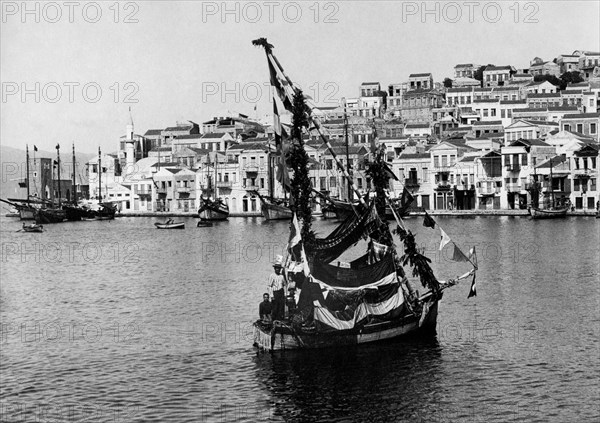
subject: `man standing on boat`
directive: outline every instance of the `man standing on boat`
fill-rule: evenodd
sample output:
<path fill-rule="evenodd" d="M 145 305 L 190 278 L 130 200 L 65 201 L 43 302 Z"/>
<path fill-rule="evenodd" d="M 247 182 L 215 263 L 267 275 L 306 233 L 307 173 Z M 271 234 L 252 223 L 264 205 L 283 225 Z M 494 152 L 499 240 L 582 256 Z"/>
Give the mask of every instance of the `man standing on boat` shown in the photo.
<path fill-rule="evenodd" d="M 278 255 L 273 263 L 274 272 L 269 276 L 268 290 L 272 300 L 272 316 L 273 320 L 282 320 L 285 316 L 285 296 L 284 291 L 286 282 L 282 271 L 283 259 L 282 255 Z"/>

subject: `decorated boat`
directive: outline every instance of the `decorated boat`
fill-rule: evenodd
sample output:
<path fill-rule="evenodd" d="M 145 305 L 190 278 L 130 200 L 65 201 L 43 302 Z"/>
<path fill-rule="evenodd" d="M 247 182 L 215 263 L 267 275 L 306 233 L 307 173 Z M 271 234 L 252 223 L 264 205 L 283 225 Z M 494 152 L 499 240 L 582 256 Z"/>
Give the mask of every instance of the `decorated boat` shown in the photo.
<path fill-rule="evenodd" d="M 156 228 L 159 229 L 184 229 L 185 227 L 185 222 L 175 222 L 171 219 L 169 219 L 165 222 L 159 222 L 155 223 Z"/>
<path fill-rule="evenodd" d="M 454 249 L 453 260 L 471 263 L 472 268 L 464 274 L 446 281 L 438 280 L 429 265 L 430 260 L 418 250 L 414 234 L 405 227 L 395 204 L 386 195 L 385 189 L 389 184 L 390 176 L 385 167 L 385 147 L 374 144 L 367 162 L 367 175 L 372 179 L 376 194 L 370 200 L 361 196 L 327 139 L 322 135 L 320 121 L 311 115 L 311 110 L 302 93 L 285 74 L 265 38 L 252 43 L 265 48 L 272 84 L 277 94 L 273 101 L 280 101 L 292 115 L 292 132 L 289 140 L 291 155 L 293 212 L 286 258 L 275 262 L 283 268 L 283 274 L 278 272 L 269 279 L 274 301 L 270 316 L 263 316 L 254 323 L 254 344 L 261 350 L 269 351 L 295 349 L 337 347 L 381 341 L 408 335 L 422 335 L 435 333 L 439 303 L 445 289 L 457 285 L 460 280 L 473 276 L 469 297 L 476 295 L 475 284 L 476 256 L 473 248 L 467 257 L 441 228 L 441 249 L 450 243 Z M 329 150 L 358 202 L 352 209 L 353 213 L 347 217 L 326 237 L 318 237 L 311 228 L 312 217 L 309 201 L 311 188 L 302 134 L 313 127 Z M 398 228 L 392 231 L 383 217 L 387 205 L 392 212 Z M 425 215 L 424 226 L 434 229 L 438 224 L 429 216 Z M 394 242 L 394 234 L 399 237 L 404 246 L 403 251 L 397 251 Z M 342 261 L 340 257 L 355 253 L 359 250 L 361 254 L 349 261 Z M 418 293 L 418 284 L 422 285 L 423 293 Z M 358 243 L 365 243 L 364 249 L 359 249 Z M 283 307 L 282 298 L 286 299 Z"/>

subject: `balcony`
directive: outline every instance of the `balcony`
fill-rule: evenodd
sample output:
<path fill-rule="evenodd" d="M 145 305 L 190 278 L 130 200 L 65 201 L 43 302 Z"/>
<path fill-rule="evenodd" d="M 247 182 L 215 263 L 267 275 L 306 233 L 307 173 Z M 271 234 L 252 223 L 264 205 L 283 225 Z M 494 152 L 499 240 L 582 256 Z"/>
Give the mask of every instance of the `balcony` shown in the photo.
<path fill-rule="evenodd" d="M 216 184 L 217 187 L 220 188 L 231 188 L 233 184 L 233 182 L 231 181 L 217 181 Z"/>
<path fill-rule="evenodd" d="M 244 171 L 248 172 L 249 173 L 257 173 L 259 169 L 259 167 L 258 165 L 254 163 L 249 163 L 251 164 L 246 164 L 244 167 Z"/>
<path fill-rule="evenodd" d="M 177 187 L 176 189 L 178 193 L 188 193 L 188 194 L 193 191 L 193 188 L 189 187 Z"/>
<path fill-rule="evenodd" d="M 452 187 L 449 181 L 442 181 L 438 183 L 437 183 L 435 187 L 435 190 L 440 191 L 449 191 L 451 188 Z"/>
<path fill-rule="evenodd" d="M 582 178 L 590 177 L 597 173 L 597 169 L 583 168 L 579 169 L 573 169 L 572 172 L 573 176 Z"/>
<path fill-rule="evenodd" d="M 260 189 L 261 188 L 257 185 L 253 184 L 246 184 L 244 187 L 245 190 L 250 191 L 256 191 Z"/>
<path fill-rule="evenodd" d="M 167 193 L 167 188 L 165 187 L 159 187 L 161 188 L 156 188 L 156 192 L 159 194 L 162 194 L 166 195 Z"/>
<path fill-rule="evenodd" d="M 519 172 L 521 167 L 520 166 L 519 164 L 509 164 L 505 165 L 506 172 Z"/>
<path fill-rule="evenodd" d="M 514 183 L 512 184 L 506 184 L 506 191 L 509 192 L 517 193 L 520 192 L 526 188 L 518 184 L 514 184 Z"/>
<path fill-rule="evenodd" d="M 418 179 L 410 178 L 406 178 L 404 182 L 404 185 L 408 188 L 415 188 L 420 186 L 420 180 Z"/>
<path fill-rule="evenodd" d="M 482 187 L 478 189 L 478 194 L 481 195 L 492 195 L 499 194 L 500 192 L 500 187 L 489 187 L 491 188 L 486 187 Z"/>

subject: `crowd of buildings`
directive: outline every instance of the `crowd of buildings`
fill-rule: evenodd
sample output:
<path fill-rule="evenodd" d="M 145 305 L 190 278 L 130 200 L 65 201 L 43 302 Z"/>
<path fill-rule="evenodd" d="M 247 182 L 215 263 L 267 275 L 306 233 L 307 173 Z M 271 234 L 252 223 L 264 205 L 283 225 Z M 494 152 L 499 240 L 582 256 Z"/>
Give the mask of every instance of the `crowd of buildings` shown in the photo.
<path fill-rule="evenodd" d="M 388 161 L 398 179 L 390 184 L 391 195 L 399 195 L 405 187 L 414 195 L 417 206 L 427 210 L 512 209 L 538 205 L 552 198 L 570 201 L 576 209 L 593 210 L 599 198 L 598 179 L 600 68 L 600 52 L 576 51 L 548 62 L 535 58 L 527 69 L 517 69 L 512 66 L 457 64 L 451 84 L 434 81 L 432 73 L 411 73 L 406 83 L 390 84 L 385 91 L 378 82 L 364 82 L 359 89 L 359 95 L 333 107 L 314 107 L 313 113 L 320 121 L 342 163 L 351 171 L 355 186 L 363 193 L 371 188 L 365 173 L 365 162 L 374 138 L 385 145 Z M 128 123 L 117 152 L 93 158 L 87 165 L 90 197 L 118 202 L 122 213 L 168 212 L 194 212 L 199 207 L 202 196 L 219 197 L 229 205 L 232 214 L 258 214 L 261 206 L 257 194 L 283 196 L 283 189 L 276 180 L 272 166 L 275 150 L 272 125 L 239 114 L 215 117 L 200 124 L 188 120 L 163 129 L 149 129 L 143 135 L 135 133 L 132 118 Z M 348 190 L 331 154 L 315 134 L 306 135 L 305 147 L 310 159 L 310 176 L 314 188 L 334 198 L 344 198 Z M 583 80 L 562 89 L 537 75 L 562 76 L 565 72 L 578 72 Z M 100 186 L 97 172 L 102 172 Z"/>

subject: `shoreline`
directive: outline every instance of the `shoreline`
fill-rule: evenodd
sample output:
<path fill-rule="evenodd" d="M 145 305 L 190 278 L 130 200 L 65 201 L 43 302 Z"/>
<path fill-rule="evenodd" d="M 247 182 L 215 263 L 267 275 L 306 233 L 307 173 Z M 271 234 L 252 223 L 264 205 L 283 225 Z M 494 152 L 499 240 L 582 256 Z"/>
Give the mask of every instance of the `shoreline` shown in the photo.
<path fill-rule="evenodd" d="M 426 211 L 430 216 L 454 216 L 458 217 L 465 216 L 505 216 L 528 217 L 530 216 L 527 210 L 461 210 L 460 211 L 438 210 Z M 132 213 L 117 213 L 115 217 L 184 217 L 199 218 L 198 213 L 184 212 L 134 212 Z M 582 216 L 595 217 L 596 211 L 579 210 L 567 213 L 566 217 L 575 216 Z M 261 212 L 255 213 L 230 213 L 230 217 L 262 217 Z M 424 216 L 426 212 L 413 212 L 409 216 Z"/>

